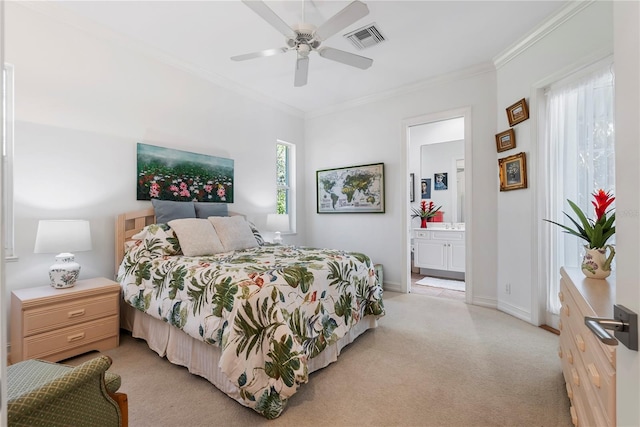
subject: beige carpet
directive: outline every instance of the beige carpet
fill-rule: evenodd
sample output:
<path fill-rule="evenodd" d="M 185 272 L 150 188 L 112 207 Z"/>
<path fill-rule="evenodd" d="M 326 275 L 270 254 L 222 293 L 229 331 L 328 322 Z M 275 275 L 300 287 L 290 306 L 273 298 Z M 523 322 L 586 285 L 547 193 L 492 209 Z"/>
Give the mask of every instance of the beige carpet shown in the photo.
<path fill-rule="evenodd" d="M 557 355 L 558 336 L 497 311 L 468 305 L 462 302 L 421 295 L 386 292 L 385 299 L 387 313 L 377 329 L 369 331 L 344 350 L 338 362 L 311 375 L 309 383 L 302 386 L 279 419 L 269 421 L 225 396 L 205 380 L 188 373 L 187 369 L 172 365 L 147 348 L 144 342 L 123 334 L 120 347 L 106 352 L 115 360 L 111 370 L 122 375 L 122 391 L 129 394 L 130 426 L 444 426 L 571 426 L 568 401 Z M 66 362 L 75 364 L 94 356 L 90 353 Z"/>

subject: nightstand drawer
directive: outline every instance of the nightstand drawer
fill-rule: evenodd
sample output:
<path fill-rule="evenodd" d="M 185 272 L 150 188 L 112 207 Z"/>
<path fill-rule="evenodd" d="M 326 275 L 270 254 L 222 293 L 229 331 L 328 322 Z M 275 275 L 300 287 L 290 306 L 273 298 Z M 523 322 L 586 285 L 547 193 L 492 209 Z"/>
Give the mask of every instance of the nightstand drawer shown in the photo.
<path fill-rule="evenodd" d="M 119 306 L 118 308 L 119 300 L 112 295 L 107 294 L 97 296 L 57 303 L 52 305 L 25 310 L 24 314 L 23 331 L 23 335 L 26 337 L 40 333 L 74 325 L 111 315 L 118 315 Z"/>
<path fill-rule="evenodd" d="M 121 289 L 118 283 L 102 277 L 78 280 L 73 287 L 61 289 L 46 286 L 18 289 L 11 293 L 11 362 L 15 363 L 31 358 L 40 358 L 54 362 L 94 350 L 104 351 L 119 345 L 119 307 Z"/>
<path fill-rule="evenodd" d="M 48 356 L 63 352 L 111 337 L 118 337 L 119 329 L 119 315 L 112 316 L 70 327 L 25 338 L 24 341 L 24 359 L 39 358 L 44 358 Z"/>

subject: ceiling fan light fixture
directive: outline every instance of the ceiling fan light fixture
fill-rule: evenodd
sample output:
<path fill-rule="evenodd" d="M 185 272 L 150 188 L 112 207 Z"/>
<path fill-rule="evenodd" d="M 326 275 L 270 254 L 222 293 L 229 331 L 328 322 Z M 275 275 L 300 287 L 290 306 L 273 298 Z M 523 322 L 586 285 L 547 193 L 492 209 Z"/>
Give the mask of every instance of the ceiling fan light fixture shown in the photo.
<path fill-rule="evenodd" d="M 297 49 L 300 56 L 304 57 L 308 56 L 311 51 L 311 47 L 309 45 L 305 44 L 300 44 Z"/>
<path fill-rule="evenodd" d="M 285 36 L 286 47 L 265 50 L 248 54 L 235 56 L 230 59 L 238 61 L 284 53 L 296 49 L 297 57 L 294 82 L 294 86 L 298 87 L 306 85 L 308 74 L 309 54 L 315 50 L 321 57 L 361 69 L 368 69 L 372 64 L 374 60 L 334 48 L 320 47 L 323 41 L 357 21 L 369 13 L 368 7 L 359 0 L 353 0 L 343 9 L 331 17 L 318 27 L 304 21 L 304 0 L 303 0 L 303 22 L 293 26 L 289 26 L 262 1 L 258 0 L 241 0 L 268 23 Z"/>

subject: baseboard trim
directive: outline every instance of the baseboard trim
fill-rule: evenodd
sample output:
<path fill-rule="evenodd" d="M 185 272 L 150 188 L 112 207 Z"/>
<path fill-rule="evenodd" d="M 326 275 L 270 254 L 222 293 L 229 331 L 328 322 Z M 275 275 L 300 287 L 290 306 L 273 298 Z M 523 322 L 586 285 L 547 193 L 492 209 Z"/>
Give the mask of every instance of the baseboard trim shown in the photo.
<path fill-rule="evenodd" d="M 402 291 L 401 287 L 399 283 L 395 283 L 385 282 L 383 284 L 383 290 L 386 291 L 397 292 L 402 293 Z"/>
<path fill-rule="evenodd" d="M 529 323 L 532 323 L 531 313 L 519 307 L 499 301 L 498 304 L 497 309 L 513 316 Z"/>
<path fill-rule="evenodd" d="M 473 296 L 471 302 L 472 306 L 473 305 L 479 306 L 487 308 L 497 309 L 497 303 L 496 299 Z"/>

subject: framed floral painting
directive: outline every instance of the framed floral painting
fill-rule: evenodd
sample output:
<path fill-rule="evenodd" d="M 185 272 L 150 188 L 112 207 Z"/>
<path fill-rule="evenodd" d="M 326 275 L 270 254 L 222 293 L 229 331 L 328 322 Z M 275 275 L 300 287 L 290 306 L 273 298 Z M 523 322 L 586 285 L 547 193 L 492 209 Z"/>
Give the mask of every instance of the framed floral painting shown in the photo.
<path fill-rule="evenodd" d="M 499 164 L 500 187 L 500 191 L 506 191 L 518 189 L 527 188 L 526 154 L 523 152 L 507 157 L 498 160 Z"/>
<path fill-rule="evenodd" d="M 145 200 L 158 199 L 163 200 L 232 203 L 234 198 L 234 161 L 229 159 L 138 143 L 137 148 L 137 200 Z"/>

